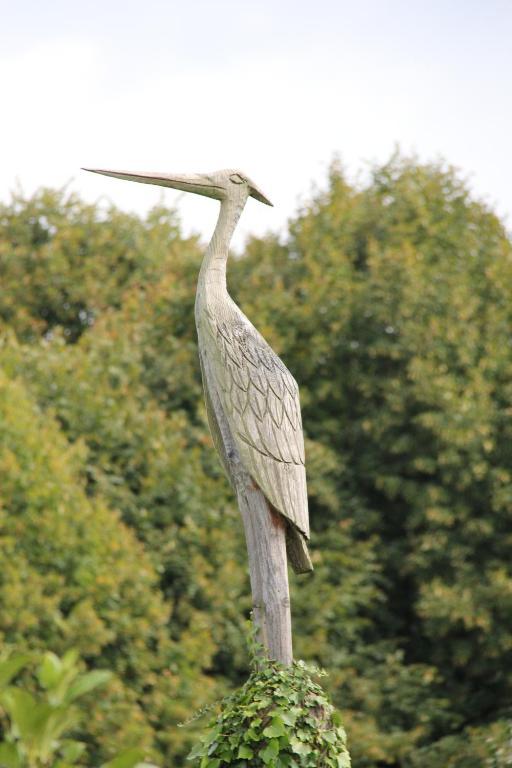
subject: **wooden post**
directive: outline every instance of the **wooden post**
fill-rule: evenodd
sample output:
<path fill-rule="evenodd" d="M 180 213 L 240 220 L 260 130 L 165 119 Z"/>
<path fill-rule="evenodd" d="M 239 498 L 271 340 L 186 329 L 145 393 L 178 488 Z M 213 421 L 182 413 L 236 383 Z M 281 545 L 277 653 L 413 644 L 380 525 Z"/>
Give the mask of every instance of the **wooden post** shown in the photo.
<path fill-rule="evenodd" d="M 287 666 L 293 662 L 292 644 L 292 633 L 287 563 L 286 520 L 274 510 L 245 467 L 234 440 L 219 397 L 214 387 L 208 387 L 209 375 L 209 362 L 200 356 L 203 379 L 206 383 L 205 390 L 207 411 L 214 441 L 237 499 L 245 531 L 253 605 L 253 616 L 257 637 L 269 658 Z"/>
<path fill-rule="evenodd" d="M 284 665 L 290 665 L 293 659 L 291 618 L 286 549 L 286 524 L 283 518 L 271 509 L 263 494 L 246 473 L 244 477 L 238 476 L 237 498 L 244 525 L 248 554 L 250 577 L 253 602 L 253 618 L 257 632 L 258 641 L 264 646 L 270 659 L 277 661 Z"/>

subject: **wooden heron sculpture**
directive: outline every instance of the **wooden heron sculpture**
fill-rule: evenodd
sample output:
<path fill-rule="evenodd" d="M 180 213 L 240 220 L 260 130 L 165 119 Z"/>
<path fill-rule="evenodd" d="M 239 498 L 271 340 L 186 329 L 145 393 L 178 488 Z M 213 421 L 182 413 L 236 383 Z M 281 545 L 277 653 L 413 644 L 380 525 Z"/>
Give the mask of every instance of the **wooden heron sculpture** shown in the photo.
<path fill-rule="evenodd" d="M 301 573 L 312 570 L 307 544 L 309 529 L 303 434 L 297 383 L 278 356 L 230 297 L 226 284 L 226 269 L 230 241 L 239 218 L 249 196 L 271 206 L 270 201 L 246 175 L 237 170 L 224 170 L 209 174 L 184 175 L 180 174 L 140 173 L 95 169 L 84 169 L 121 179 L 157 185 L 207 196 L 220 201 L 220 214 L 200 270 L 196 295 L 195 312 L 201 368 L 209 423 L 215 446 L 236 495 L 244 523 L 248 552 L 255 621 L 260 638 L 270 657 L 285 664 L 292 662 L 291 624 L 287 566 L 287 553 L 294 572 Z"/>

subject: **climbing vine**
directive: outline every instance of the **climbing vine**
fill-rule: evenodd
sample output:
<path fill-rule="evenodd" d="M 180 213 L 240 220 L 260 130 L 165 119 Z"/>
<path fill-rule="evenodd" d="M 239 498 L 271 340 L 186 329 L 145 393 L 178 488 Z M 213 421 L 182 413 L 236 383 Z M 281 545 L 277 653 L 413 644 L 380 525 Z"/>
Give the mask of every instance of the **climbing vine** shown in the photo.
<path fill-rule="evenodd" d="M 188 758 L 196 768 L 223 768 L 227 766 L 238 768 L 348 768 L 351 764 L 346 744 L 346 735 L 339 718 L 319 684 L 312 677 L 324 674 L 300 661 L 286 668 L 274 662 L 260 659 L 253 667 L 252 673 L 242 688 L 223 700 L 220 713 L 210 721 L 205 735 L 192 751 Z"/>

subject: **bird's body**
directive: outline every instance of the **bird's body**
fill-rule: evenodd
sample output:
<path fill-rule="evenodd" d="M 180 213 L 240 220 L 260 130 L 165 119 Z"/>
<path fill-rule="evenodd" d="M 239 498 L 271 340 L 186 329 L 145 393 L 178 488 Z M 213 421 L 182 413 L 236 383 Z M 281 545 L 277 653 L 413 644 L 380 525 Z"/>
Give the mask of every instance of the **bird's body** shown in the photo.
<path fill-rule="evenodd" d="M 198 282 L 195 311 L 199 350 L 209 424 L 216 447 L 228 476 L 232 474 L 234 465 L 239 462 L 261 490 L 270 506 L 287 520 L 286 540 L 289 559 L 296 572 L 306 572 L 312 569 L 305 541 L 309 538 L 309 523 L 305 468 L 304 443 L 297 383 L 284 364 L 228 294 L 226 283 L 226 266 L 228 255 L 227 233 L 234 228 L 240 212 L 237 207 L 224 204 L 215 233 L 205 255 Z"/>

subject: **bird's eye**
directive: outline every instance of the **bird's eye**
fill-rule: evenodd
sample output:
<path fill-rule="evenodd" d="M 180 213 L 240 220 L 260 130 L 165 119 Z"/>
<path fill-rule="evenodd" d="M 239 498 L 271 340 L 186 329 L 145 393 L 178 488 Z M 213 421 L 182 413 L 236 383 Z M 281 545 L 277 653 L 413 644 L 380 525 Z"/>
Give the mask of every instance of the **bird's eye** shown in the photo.
<path fill-rule="evenodd" d="M 245 183 L 245 179 L 239 174 L 235 173 L 236 174 L 233 174 L 229 177 L 232 182 L 236 184 L 240 184 Z"/>

